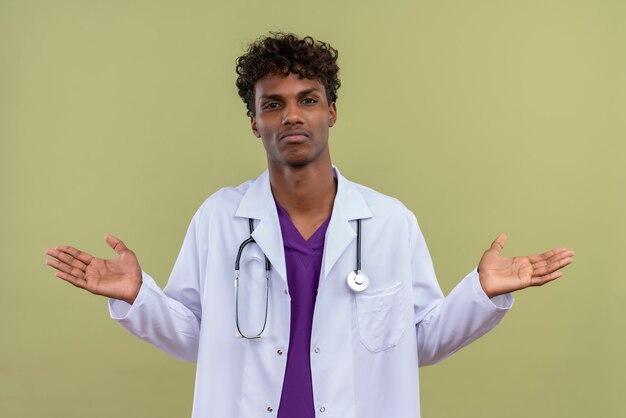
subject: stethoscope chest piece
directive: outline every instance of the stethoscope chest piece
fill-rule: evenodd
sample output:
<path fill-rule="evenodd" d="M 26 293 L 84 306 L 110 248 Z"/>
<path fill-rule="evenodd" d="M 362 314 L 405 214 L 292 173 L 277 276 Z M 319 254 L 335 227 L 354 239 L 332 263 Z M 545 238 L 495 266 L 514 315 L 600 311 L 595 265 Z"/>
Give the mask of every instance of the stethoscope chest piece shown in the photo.
<path fill-rule="evenodd" d="M 354 270 L 349 273 L 347 277 L 347 281 L 348 285 L 353 291 L 357 292 L 361 292 L 367 289 L 369 285 L 369 278 L 360 270 Z"/>

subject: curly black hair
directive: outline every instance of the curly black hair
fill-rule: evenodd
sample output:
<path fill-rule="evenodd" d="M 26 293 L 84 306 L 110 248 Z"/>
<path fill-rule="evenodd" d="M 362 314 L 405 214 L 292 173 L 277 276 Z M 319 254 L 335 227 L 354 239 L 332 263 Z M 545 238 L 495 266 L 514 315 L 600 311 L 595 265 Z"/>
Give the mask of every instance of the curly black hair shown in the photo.
<path fill-rule="evenodd" d="M 338 52 L 327 43 L 315 40 L 309 36 L 300 39 L 295 34 L 279 32 L 270 32 L 269 36 L 261 37 L 251 44 L 245 54 L 236 59 L 236 71 L 238 75 L 236 82 L 239 95 L 247 106 L 247 115 L 252 117 L 255 113 L 254 105 L 255 99 L 254 94 L 255 84 L 258 80 L 272 73 L 287 75 L 291 73 L 298 74 L 304 78 L 319 80 L 325 86 L 328 103 L 337 101 L 337 91 L 340 86 L 340 81 L 338 77 L 339 69 L 337 64 Z"/>

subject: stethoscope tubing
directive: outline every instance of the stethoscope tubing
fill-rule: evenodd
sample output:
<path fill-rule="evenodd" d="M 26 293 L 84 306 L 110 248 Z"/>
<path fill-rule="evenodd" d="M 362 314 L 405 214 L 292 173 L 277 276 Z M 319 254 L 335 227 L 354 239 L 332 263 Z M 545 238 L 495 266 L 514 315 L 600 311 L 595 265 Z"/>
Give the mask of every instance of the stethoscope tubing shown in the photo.
<path fill-rule="evenodd" d="M 249 218 L 250 237 L 243 241 L 239 248 L 235 263 L 235 277 L 236 299 L 236 326 L 239 333 L 244 339 L 256 339 L 260 338 L 265 329 L 267 323 L 269 303 L 269 274 L 271 265 L 268 258 L 264 253 L 265 263 L 266 289 L 266 299 L 264 323 L 260 332 L 253 336 L 248 336 L 241 330 L 239 318 L 239 290 L 238 286 L 240 267 L 240 261 L 242 253 L 246 246 L 252 243 L 257 243 L 251 235 L 254 231 L 253 220 Z"/>
<path fill-rule="evenodd" d="M 244 249 L 248 245 L 256 242 L 252 236 L 254 229 L 253 221 L 250 217 L 249 221 L 250 237 L 243 241 L 240 246 L 235 261 L 235 274 L 236 302 L 235 311 L 236 309 L 236 326 L 240 336 L 246 339 L 256 339 L 261 338 L 267 324 L 269 304 L 269 279 L 271 266 L 269 260 L 265 254 L 266 295 L 265 313 L 264 322 L 261 331 L 255 335 L 251 336 L 247 335 L 241 330 L 239 318 L 239 287 L 238 287 L 240 271 L 240 260 Z M 369 284 L 369 279 L 361 270 L 361 219 L 357 219 L 356 256 L 356 269 L 350 272 L 347 278 L 348 285 L 354 292 L 360 292 L 366 289 Z"/>

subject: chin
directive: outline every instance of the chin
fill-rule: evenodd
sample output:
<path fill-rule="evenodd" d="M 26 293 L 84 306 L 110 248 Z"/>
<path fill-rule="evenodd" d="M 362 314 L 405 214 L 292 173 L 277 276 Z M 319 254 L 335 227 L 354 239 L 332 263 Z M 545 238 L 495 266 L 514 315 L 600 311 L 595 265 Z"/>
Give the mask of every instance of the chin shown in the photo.
<path fill-rule="evenodd" d="M 273 161 L 284 167 L 297 168 L 303 168 L 312 165 L 320 163 L 324 160 L 322 153 L 318 154 L 302 152 L 288 152 L 281 155 L 279 159 L 276 159 Z"/>
<path fill-rule="evenodd" d="M 286 164 L 286 165 L 292 168 L 301 168 L 305 167 L 310 164 L 310 161 L 306 160 L 295 160 L 291 161 L 287 161 Z"/>
<path fill-rule="evenodd" d="M 308 156 L 296 155 L 286 155 L 283 161 L 284 165 L 295 168 L 300 168 L 308 165 L 312 163 L 313 159 L 309 158 Z"/>

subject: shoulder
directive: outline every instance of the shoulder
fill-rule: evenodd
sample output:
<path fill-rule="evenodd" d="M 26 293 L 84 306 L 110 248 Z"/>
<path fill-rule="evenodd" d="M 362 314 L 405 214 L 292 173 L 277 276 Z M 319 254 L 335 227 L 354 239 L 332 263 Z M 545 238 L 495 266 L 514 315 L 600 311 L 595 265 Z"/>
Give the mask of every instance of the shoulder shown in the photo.
<path fill-rule="evenodd" d="M 247 191 L 258 179 L 251 179 L 237 186 L 229 187 L 224 187 L 218 190 L 207 198 L 198 209 L 194 217 L 200 219 L 210 217 L 216 214 L 224 215 L 229 214 L 233 217 L 240 204 L 243 197 Z"/>
<path fill-rule="evenodd" d="M 403 211 L 408 210 L 400 200 L 394 197 L 382 193 L 367 186 L 347 180 L 349 184 L 358 191 L 371 208 L 374 207 L 382 207 L 388 210 L 388 209 Z"/>
<path fill-rule="evenodd" d="M 372 218 L 377 219 L 386 223 L 391 222 L 409 227 L 417 226 L 417 221 L 415 216 L 412 211 L 408 208 L 398 199 L 380 192 L 369 187 L 346 179 L 348 185 L 359 193 L 372 213 Z"/>
<path fill-rule="evenodd" d="M 400 215 L 413 215 L 411 211 L 398 199 L 380 192 L 369 187 L 349 180 L 344 178 L 348 187 L 358 192 L 361 196 L 372 212 L 374 216 L 386 213 L 390 213 L 395 216 Z"/>

